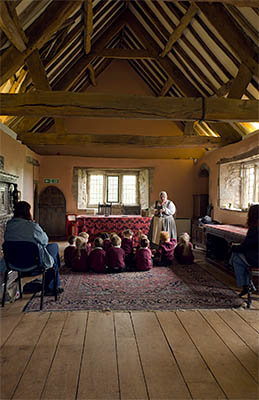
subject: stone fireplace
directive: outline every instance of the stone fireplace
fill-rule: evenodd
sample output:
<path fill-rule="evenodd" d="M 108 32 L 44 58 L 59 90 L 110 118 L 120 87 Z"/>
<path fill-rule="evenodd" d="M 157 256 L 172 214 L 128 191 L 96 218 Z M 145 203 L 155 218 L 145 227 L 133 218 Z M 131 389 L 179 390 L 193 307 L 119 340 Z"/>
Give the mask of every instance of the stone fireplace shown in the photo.
<path fill-rule="evenodd" d="M 13 208 L 15 204 L 18 200 L 18 195 L 17 184 L 18 176 L 5 172 L 3 168 L 4 164 L 3 163 L 3 159 L 1 156 L 0 161 L 0 259 L 3 255 L 2 248 L 2 244 L 4 240 L 4 234 L 7 221 L 12 217 L 13 213 Z M 17 272 L 9 272 L 8 288 L 17 277 Z M 0 272 L 0 295 L 2 295 L 2 288 L 3 276 L 2 272 Z"/>
<path fill-rule="evenodd" d="M 2 255 L 2 246 L 5 228 L 7 222 L 12 216 L 13 211 L 13 207 L 15 203 L 18 199 L 18 195 L 17 184 L 18 176 L 14 175 L 8 173 L 3 170 L 0 170 L 0 245 L 1 257 Z"/>

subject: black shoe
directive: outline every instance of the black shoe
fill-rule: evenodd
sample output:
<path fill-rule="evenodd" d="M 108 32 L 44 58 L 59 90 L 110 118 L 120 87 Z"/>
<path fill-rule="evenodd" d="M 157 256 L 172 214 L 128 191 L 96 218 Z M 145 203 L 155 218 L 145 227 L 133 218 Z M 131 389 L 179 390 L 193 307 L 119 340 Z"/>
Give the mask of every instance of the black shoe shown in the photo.
<path fill-rule="evenodd" d="M 241 297 L 247 294 L 248 292 L 248 286 L 243 286 L 243 290 L 240 292 L 239 297 Z"/>

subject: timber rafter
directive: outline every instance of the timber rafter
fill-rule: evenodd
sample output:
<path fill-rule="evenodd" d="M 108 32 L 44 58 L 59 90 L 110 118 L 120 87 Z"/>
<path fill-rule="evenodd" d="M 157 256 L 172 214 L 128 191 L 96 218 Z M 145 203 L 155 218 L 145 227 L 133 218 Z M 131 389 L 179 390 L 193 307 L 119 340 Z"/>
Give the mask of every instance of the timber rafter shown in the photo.
<path fill-rule="evenodd" d="M 208 148 L 216 148 L 220 146 L 221 142 L 221 138 L 217 137 L 199 136 L 194 135 L 186 136 L 143 136 L 119 134 L 107 134 L 103 135 L 99 134 L 81 134 L 71 133 L 61 134 L 36 132 L 34 133 L 27 133 L 19 134 L 18 138 L 24 143 L 28 145 L 70 145 L 95 143 L 100 144 L 131 145 L 157 148 L 170 147 L 193 148 L 199 148 L 203 147 Z"/>
<path fill-rule="evenodd" d="M 0 94 L 1 115 L 46 116 L 82 116 L 90 118 L 113 118 L 136 119 L 190 121 L 203 120 L 207 121 L 250 122 L 254 122 L 258 120 L 259 101 L 255 100 L 245 100 L 218 98 L 180 98 L 158 97 L 156 98 L 147 96 L 94 94 L 63 92 L 46 92 L 41 91 L 25 94 Z"/>

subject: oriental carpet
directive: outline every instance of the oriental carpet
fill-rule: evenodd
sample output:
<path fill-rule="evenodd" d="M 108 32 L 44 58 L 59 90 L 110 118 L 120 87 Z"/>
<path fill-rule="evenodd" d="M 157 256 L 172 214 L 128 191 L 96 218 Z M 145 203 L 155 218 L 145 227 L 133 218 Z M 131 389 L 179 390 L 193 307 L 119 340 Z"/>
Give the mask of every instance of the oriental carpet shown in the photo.
<path fill-rule="evenodd" d="M 135 311 L 191 309 L 221 309 L 239 307 L 243 302 L 234 291 L 218 280 L 199 265 L 195 263 L 191 265 L 175 265 L 171 267 L 154 267 L 151 271 L 139 272 L 128 272 L 117 274 L 76 273 L 63 269 L 61 273 L 62 286 L 66 289 L 58 298 L 56 303 L 52 297 L 45 297 L 43 311 L 81 311 L 85 310 L 108 311 Z M 38 295 L 30 299 L 24 309 L 25 312 L 38 311 L 40 299 Z"/>

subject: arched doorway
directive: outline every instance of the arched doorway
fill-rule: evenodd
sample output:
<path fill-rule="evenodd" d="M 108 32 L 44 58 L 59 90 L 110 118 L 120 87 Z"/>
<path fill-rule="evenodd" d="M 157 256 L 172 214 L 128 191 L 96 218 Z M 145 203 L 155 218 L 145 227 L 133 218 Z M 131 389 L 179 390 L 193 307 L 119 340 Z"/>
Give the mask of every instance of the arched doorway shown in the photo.
<path fill-rule="evenodd" d="M 50 239 L 59 239 L 61 240 L 66 238 L 66 201 L 63 193 L 59 189 L 54 186 L 49 186 L 40 194 L 39 199 L 39 223 Z"/>

